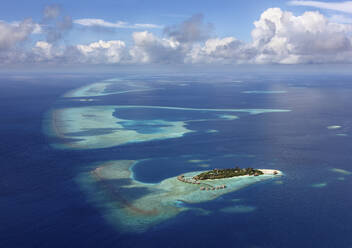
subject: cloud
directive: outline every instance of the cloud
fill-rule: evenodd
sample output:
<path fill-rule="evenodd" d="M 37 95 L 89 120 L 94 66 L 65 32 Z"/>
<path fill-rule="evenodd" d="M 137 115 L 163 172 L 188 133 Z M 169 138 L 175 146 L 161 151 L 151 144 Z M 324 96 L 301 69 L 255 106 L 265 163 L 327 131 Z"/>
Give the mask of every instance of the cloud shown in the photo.
<path fill-rule="evenodd" d="M 78 45 L 74 47 L 80 53 L 76 62 L 82 63 L 101 64 L 109 64 L 120 63 L 125 59 L 127 55 L 126 46 L 124 42 L 119 40 L 104 41 L 100 40 L 98 42 L 94 42 L 87 45 Z"/>
<path fill-rule="evenodd" d="M 48 62 L 54 59 L 59 54 L 55 54 L 54 50 L 53 45 L 47 42 L 43 41 L 38 41 L 32 49 L 31 59 L 35 62 Z"/>
<path fill-rule="evenodd" d="M 241 42 L 234 37 L 218 38 L 209 39 L 201 46 L 194 46 L 186 61 L 193 63 L 230 63 L 237 64 L 241 63 L 260 64 L 289 64 L 312 63 L 348 63 L 352 62 L 352 44 L 350 34 L 352 30 L 352 25 L 335 23 L 330 20 L 318 12 L 306 12 L 299 16 L 295 16 L 292 12 L 284 11 L 278 8 L 270 8 L 263 12 L 258 20 L 254 22 L 255 28 L 251 31 L 252 41 L 248 43 Z"/>
<path fill-rule="evenodd" d="M 213 29 L 213 28 L 212 24 L 206 23 L 204 23 L 204 18 L 202 14 L 199 14 L 195 15 L 178 25 L 167 27 L 164 30 L 164 34 L 182 43 L 189 43 L 203 41 L 209 38 L 210 34 Z"/>
<path fill-rule="evenodd" d="M 234 37 L 216 38 L 209 38 L 209 30 L 203 20 L 202 16 L 197 15 L 176 26 L 166 29 L 167 37 L 161 38 L 147 31 L 132 33 L 134 44 L 131 48 L 124 47 L 124 51 L 128 51 L 128 56 L 119 59 L 117 63 L 160 63 L 164 64 L 183 63 L 229 64 L 250 63 L 260 64 L 273 63 L 286 64 L 309 63 L 330 63 L 351 61 L 352 46 L 349 34 L 352 30 L 352 25 L 334 23 L 318 12 L 308 12 L 296 17 L 293 13 L 276 8 L 271 8 L 262 13 L 258 21 L 254 22 L 255 27 L 252 31 L 252 42 L 246 43 L 239 40 Z"/>
<path fill-rule="evenodd" d="M 56 5 L 49 5 L 44 8 L 43 15 L 43 22 L 41 26 L 43 32 L 46 36 L 46 41 L 50 43 L 53 43 L 58 41 L 62 38 L 65 33 L 69 31 L 72 27 L 72 19 L 71 17 L 67 15 L 63 15 L 60 6 Z"/>
<path fill-rule="evenodd" d="M 44 20 L 45 19 L 54 19 L 58 17 L 59 17 L 61 10 L 60 6 L 55 4 L 51 5 L 49 5 L 45 6 L 43 13 Z"/>
<path fill-rule="evenodd" d="M 340 24 L 331 22 L 324 16 L 318 12 L 306 12 L 300 16 L 294 16 L 291 12 L 283 11 L 278 8 L 272 8 L 267 10 L 263 13 L 258 21 L 254 22 L 255 27 L 252 32 L 253 44 L 258 53 L 255 62 L 260 63 L 321 63 L 351 61 L 349 57 L 352 51 L 351 44 L 351 38 L 349 34 L 352 30 L 352 25 Z"/>
<path fill-rule="evenodd" d="M 324 9 L 339 11 L 348 13 L 352 13 L 352 1 L 338 2 L 332 2 L 312 1 L 289 1 L 288 3 L 291 5 L 299 6 L 303 6 L 319 8 Z"/>
<path fill-rule="evenodd" d="M 113 64 L 126 63 L 130 60 L 127 59 L 128 51 L 124 42 L 119 40 L 104 41 L 100 40 L 98 41 L 83 45 L 83 44 L 71 46 L 58 46 L 54 44 L 44 41 L 40 41 L 36 42 L 30 53 L 27 53 L 26 62 L 35 63 L 62 64 Z"/>
<path fill-rule="evenodd" d="M 249 45 L 239 40 L 234 37 L 226 37 L 224 38 L 217 38 L 209 39 L 205 42 L 204 46 L 195 46 L 188 55 L 187 62 L 194 63 L 226 63 L 224 64 L 233 63 L 249 63 L 254 57 L 256 53 L 255 49 Z"/>
<path fill-rule="evenodd" d="M 60 14 L 49 21 L 47 25 L 41 25 L 42 32 L 47 35 L 47 39 L 36 42 L 33 47 L 19 45 L 30 38 L 36 28 L 37 24 L 30 19 L 14 23 L 0 22 L 0 63 L 19 63 L 80 64 L 179 64 L 183 63 L 190 64 L 298 64 L 321 63 L 352 63 L 352 24 L 346 23 L 338 23 L 316 11 L 308 11 L 300 15 L 295 15 L 291 12 L 282 10 L 278 8 L 271 8 L 264 11 L 258 20 L 254 22 L 254 27 L 251 33 L 252 38 L 251 42 L 244 42 L 234 37 L 210 37 L 212 26 L 205 23 L 202 15 L 196 15 L 178 25 L 165 28 L 163 37 L 156 35 L 149 31 L 137 32 L 132 33 L 132 44 L 126 43 L 121 40 L 101 40 L 87 44 L 69 45 L 55 41 L 59 39 L 71 28 L 72 22 L 71 17 Z M 115 24 L 113 25 L 126 26 L 131 24 Z M 86 21 L 86 25 L 95 25 L 96 21 L 90 24 Z M 103 20 L 103 25 L 107 25 Z"/>
<path fill-rule="evenodd" d="M 329 18 L 329 19 L 331 22 L 340 23 L 345 23 L 352 24 L 352 17 L 344 15 L 331 15 Z"/>
<path fill-rule="evenodd" d="M 117 28 L 136 29 L 152 29 L 161 28 L 163 27 L 158 25 L 152 24 L 130 24 L 126 22 L 119 21 L 115 22 L 109 22 L 102 19 L 86 18 L 84 19 L 77 19 L 73 21 L 73 23 L 87 27 L 93 27 L 112 28 Z"/>
<path fill-rule="evenodd" d="M 192 52 L 193 47 L 193 43 L 204 41 L 208 38 L 212 29 L 212 25 L 204 23 L 204 16 L 198 13 L 180 24 L 164 28 L 164 33 L 167 37 L 160 38 L 147 31 L 133 33 L 134 46 L 130 49 L 129 53 L 131 57 L 131 63 L 160 63 L 164 64 L 179 63 L 186 63 L 193 60 L 188 58 Z"/>
<path fill-rule="evenodd" d="M 155 36 L 149 32 L 146 31 L 142 32 L 137 32 L 133 33 L 133 37 L 134 45 L 130 51 L 131 61 L 133 63 L 161 63 L 165 64 L 174 63 L 183 63 L 185 52 L 179 42 L 172 39 L 163 39 Z"/>
<path fill-rule="evenodd" d="M 38 28 L 38 25 L 33 22 L 32 19 L 25 19 L 24 21 L 20 22 L 13 23 L 9 23 L 2 21 L 0 21 L 0 51 L 2 50 L 9 49 L 15 46 L 20 42 L 27 40 L 32 33 Z"/>

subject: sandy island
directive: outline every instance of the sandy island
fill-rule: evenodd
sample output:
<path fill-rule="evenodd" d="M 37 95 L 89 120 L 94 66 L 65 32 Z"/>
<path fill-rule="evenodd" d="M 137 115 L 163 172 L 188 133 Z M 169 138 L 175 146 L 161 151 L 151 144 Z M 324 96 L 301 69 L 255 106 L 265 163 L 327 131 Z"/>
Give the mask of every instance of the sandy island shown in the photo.
<path fill-rule="evenodd" d="M 108 221 L 117 226 L 120 231 L 125 232 L 142 232 L 151 227 L 166 220 L 176 216 L 181 212 L 193 209 L 188 204 L 204 202 L 212 200 L 227 193 L 235 191 L 255 183 L 280 177 L 284 174 L 278 170 L 260 169 L 264 174 L 259 176 L 241 176 L 230 178 L 207 180 L 202 180 L 200 183 L 192 182 L 193 177 L 203 171 L 189 172 L 182 175 L 188 182 L 183 182 L 179 176 L 168 178 L 159 183 L 153 184 L 143 183 L 134 179 L 132 167 L 139 161 L 127 160 L 109 161 L 98 167 L 89 173 L 79 176 L 79 183 L 87 194 L 89 199 L 97 205 L 104 211 L 104 215 Z M 207 190 L 202 190 L 203 187 L 207 187 Z"/>

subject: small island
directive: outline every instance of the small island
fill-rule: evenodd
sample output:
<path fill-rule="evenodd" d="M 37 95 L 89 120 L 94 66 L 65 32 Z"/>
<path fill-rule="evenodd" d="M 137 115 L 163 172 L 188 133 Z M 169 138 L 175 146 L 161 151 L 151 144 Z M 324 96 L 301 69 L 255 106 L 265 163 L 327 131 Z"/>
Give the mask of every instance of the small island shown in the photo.
<path fill-rule="evenodd" d="M 203 172 L 199 174 L 190 177 L 190 176 L 181 175 L 177 176 L 177 180 L 188 184 L 192 184 L 200 186 L 199 190 L 205 191 L 226 189 L 228 185 L 224 184 L 217 185 L 209 184 L 211 180 L 213 182 L 218 182 L 224 181 L 220 179 L 231 179 L 236 177 L 247 176 L 252 176 L 257 177 L 261 175 L 266 175 L 270 174 L 274 175 L 278 175 L 278 171 L 272 170 L 262 170 L 250 168 L 244 168 L 234 167 L 236 168 L 215 169 Z"/>
<path fill-rule="evenodd" d="M 242 169 L 238 167 L 234 167 L 236 168 L 216 169 L 212 170 L 201 173 L 193 177 L 194 180 L 198 180 L 217 179 L 230 178 L 232 177 L 250 175 L 257 176 L 265 174 L 260 170 L 251 168 L 244 168 Z"/>

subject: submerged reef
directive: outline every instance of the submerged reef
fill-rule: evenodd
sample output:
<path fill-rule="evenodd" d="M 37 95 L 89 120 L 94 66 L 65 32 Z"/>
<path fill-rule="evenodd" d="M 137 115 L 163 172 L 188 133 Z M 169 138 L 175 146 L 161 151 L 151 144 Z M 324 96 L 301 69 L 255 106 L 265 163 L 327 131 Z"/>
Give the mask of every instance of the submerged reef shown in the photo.
<path fill-rule="evenodd" d="M 255 90 L 251 91 L 242 91 L 242 93 L 249 94 L 280 94 L 287 93 L 287 91 L 275 90 Z"/>
<path fill-rule="evenodd" d="M 103 81 L 87 85 L 77 89 L 70 91 L 63 96 L 67 98 L 86 97 L 96 97 L 117 94 L 121 94 L 133 92 L 137 92 L 155 90 L 158 88 L 152 88 L 144 84 L 131 81 L 125 81 L 118 79 L 113 78 L 113 79 Z M 119 86 L 117 90 L 114 86 Z"/>
<path fill-rule="evenodd" d="M 61 148 L 82 149 L 103 148 L 126 144 L 132 142 L 141 142 L 159 139 L 174 138 L 182 137 L 185 134 L 192 131 L 186 128 L 184 122 L 180 121 L 152 120 L 130 120 L 118 118 L 113 115 L 116 109 L 114 106 L 94 106 L 90 107 L 69 108 L 56 110 L 52 113 L 52 130 L 57 137 L 69 140 L 62 144 L 55 144 L 55 146 Z"/>
<path fill-rule="evenodd" d="M 113 83 L 105 82 L 101 82 L 99 83 L 94 83 L 77 89 L 70 91 L 63 96 L 66 97 L 84 97 L 101 96 L 108 95 L 112 93 L 104 93 L 107 87 L 111 85 Z"/>
<path fill-rule="evenodd" d="M 339 129 L 343 126 L 335 125 L 330 125 L 332 126 L 328 126 L 327 129 L 334 130 L 335 129 Z"/>
<path fill-rule="evenodd" d="M 330 171 L 346 175 L 352 175 L 352 172 L 350 171 L 338 168 L 334 168 L 330 169 Z"/>
<path fill-rule="evenodd" d="M 322 182 L 320 183 L 316 183 L 311 185 L 311 187 L 316 188 L 322 188 L 327 186 L 327 183 L 326 182 Z"/>
<path fill-rule="evenodd" d="M 234 206 L 227 207 L 220 209 L 220 212 L 229 213 L 237 213 L 235 214 L 242 213 L 246 213 L 253 212 L 256 208 L 252 206 L 241 205 L 238 205 Z"/>
<path fill-rule="evenodd" d="M 105 163 L 88 173 L 84 173 L 78 178 L 78 182 L 87 194 L 88 198 L 92 201 L 104 211 L 104 215 L 108 221 L 117 226 L 121 232 L 142 232 L 155 225 L 176 216 L 183 211 L 192 210 L 197 211 L 197 208 L 192 208 L 191 204 L 203 202 L 212 200 L 224 194 L 238 190 L 242 188 L 258 182 L 279 177 L 283 174 L 278 170 L 276 175 L 273 170 L 260 170 L 264 173 L 259 176 L 249 176 L 249 175 L 212 180 L 204 180 L 198 183 L 192 178 L 202 172 L 200 171 L 186 173 L 181 176 L 168 178 L 158 183 L 153 184 L 140 182 L 134 179 L 133 170 L 133 166 L 139 161 L 129 160 L 118 160 Z M 209 189 L 204 190 L 205 186 Z"/>
<path fill-rule="evenodd" d="M 214 113 L 218 112 L 222 113 L 231 112 L 242 112 L 254 115 L 259 114 L 277 112 L 287 112 L 290 110 L 274 109 L 211 109 L 189 108 L 158 106 L 118 105 L 105 105 L 101 106 L 77 107 L 71 108 L 57 109 L 52 112 L 51 126 L 47 129 L 53 131 L 49 134 L 63 139 L 66 143 L 54 145 L 59 148 L 82 149 L 87 149 L 106 148 L 131 143 L 173 138 L 180 138 L 186 134 L 194 131 L 187 128 L 187 122 L 192 121 L 200 121 L 196 119 L 189 119 L 181 118 L 178 120 L 157 119 L 143 120 L 135 120 L 125 119 L 117 117 L 120 110 L 147 109 L 152 109 L 174 111 L 194 111 Z M 230 115 L 221 115 L 216 118 L 230 120 L 237 119 Z"/>

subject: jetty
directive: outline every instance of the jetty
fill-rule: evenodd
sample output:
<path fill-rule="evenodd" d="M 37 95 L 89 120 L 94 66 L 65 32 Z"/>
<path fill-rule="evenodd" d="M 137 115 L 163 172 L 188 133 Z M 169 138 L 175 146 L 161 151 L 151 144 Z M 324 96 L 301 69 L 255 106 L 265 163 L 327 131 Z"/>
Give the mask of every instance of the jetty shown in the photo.
<path fill-rule="evenodd" d="M 203 182 L 201 182 L 193 177 L 185 177 L 182 173 L 182 175 L 177 176 L 177 180 L 184 183 L 198 185 L 202 185 L 200 188 L 200 190 L 205 191 L 216 190 L 225 189 L 227 186 L 225 184 L 217 186 L 213 186 L 209 184 L 207 184 Z"/>

